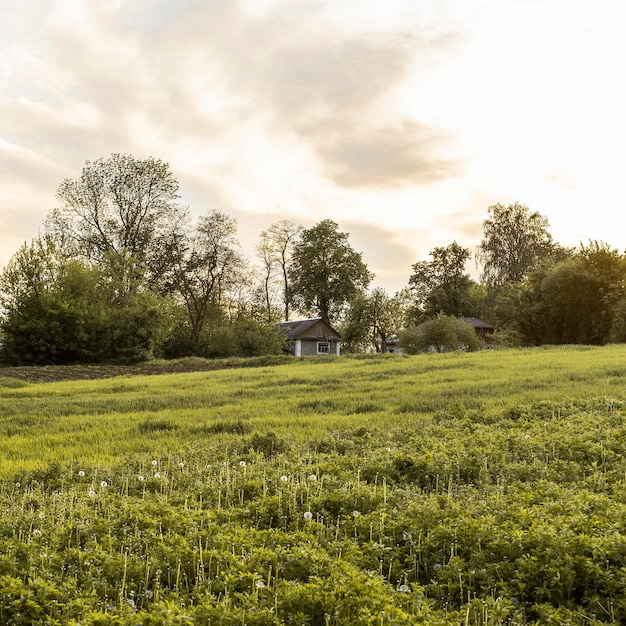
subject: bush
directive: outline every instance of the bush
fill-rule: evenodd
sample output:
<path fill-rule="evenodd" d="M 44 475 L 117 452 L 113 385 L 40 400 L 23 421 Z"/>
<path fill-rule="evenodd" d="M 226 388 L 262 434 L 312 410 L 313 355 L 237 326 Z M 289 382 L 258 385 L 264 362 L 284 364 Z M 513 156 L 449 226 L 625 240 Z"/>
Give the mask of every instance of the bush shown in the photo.
<path fill-rule="evenodd" d="M 467 351 L 475 351 L 481 348 L 481 343 L 474 330 L 470 325 L 456 318 L 442 314 L 436 318 L 425 322 L 415 327 L 410 327 L 400 334 L 400 346 L 409 354 L 413 354 L 430 351 L 445 352 L 460 350 Z"/>

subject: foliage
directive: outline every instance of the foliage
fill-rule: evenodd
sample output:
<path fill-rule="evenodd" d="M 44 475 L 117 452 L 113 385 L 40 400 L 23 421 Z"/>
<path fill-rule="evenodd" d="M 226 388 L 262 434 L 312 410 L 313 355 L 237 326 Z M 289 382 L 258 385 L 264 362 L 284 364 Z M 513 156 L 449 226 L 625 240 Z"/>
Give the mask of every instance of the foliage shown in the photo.
<path fill-rule="evenodd" d="M 242 260 L 238 250 L 239 245 L 236 239 L 237 226 L 235 220 L 218 211 L 212 211 L 206 215 L 201 217 L 193 234 L 178 241 L 173 252 L 174 263 L 166 282 L 167 288 L 178 295 L 184 301 L 190 333 L 189 339 L 192 349 L 199 349 L 200 337 L 209 322 L 219 321 L 223 310 L 225 295 L 239 281 Z"/>
<path fill-rule="evenodd" d="M 427 321 L 415 327 L 409 327 L 402 332 L 399 337 L 401 347 L 409 354 L 415 354 L 428 351 L 445 352 L 460 350 L 469 351 L 475 351 L 480 348 L 481 343 L 472 326 L 461 320 L 441 313 L 436 318 Z"/>
<path fill-rule="evenodd" d="M 292 282 L 292 292 L 293 300 L 297 307 L 304 311 L 314 311 L 321 316 L 325 323 L 330 324 L 330 318 L 338 315 L 348 301 L 358 293 L 364 291 L 370 283 L 372 276 L 362 259 L 361 254 L 353 250 L 348 242 L 348 234 L 339 231 L 336 223 L 328 219 L 320 222 L 312 228 L 302 231 L 300 239 L 295 245 L 289 275 Z"/>
<path fill-rule="evenodd" d="M 398 335 L 404 323 L 406 304 L 400 293 L 391 298 L 383 289 L 375 288 L 368 294 L 358 293 L 350 302 L 341 330 L 344 344 L 349 351 L 358 352 L 373 349 L 377 352 L 387 352 L 387 342 Z"/>
<path fill-rule="evenodd" d="M 231 323 L 223 321 L 207 325 L 198 337 L 193 337 L 189 329 L 183 325 L 178 327 L 172 334 L 165 345 L 165 357 L 170 358 L 179 358 L 183 356 L 195 355 L 206 358 L 245 357 L 282 354 L 286 349 L 286 340 L 277 325 L 258 322 L 253 319 L 245 318 Z"/>
<path fill-rule="evenodd" d="M 455 317 L 468 316 L 474 312 L 474 303 L 471 299 L 474 282 L 465 271 L 465 265 L 470 256 L 469 250 L 454 242 L 445 247 L 438 247 L 429 253 L 433 260 L 415 263 L 412 267 L 413 272 L 409 280 L 409 287 L 414 297 L 414 305 L 411 315 L 411 321 L 416 325 L 441 313 Z"/>
<path fill-rule="evenodd" d="M 114 154 L 107 158 L 86 163 L 79 178 L 63 180 L 56 194 L 62 205 L 49 214 L 46 230 L 63 247 L 76 252 L 89 261 L 105 266 L 108 260 L 120 257 L 129 262 L 123 266 L 128 272 L 124 279 L 132 284 L 139 278 L 146 278 L 153 284 L 171 263 L 170 251 L 186 221 L 186 213 L 176 202 L 178 198 L 178 183 L 165 163 L 153 158 L 141 160 L 128 155 Z"/>
<path fill-rule="evenodd" d="M 7 265 L 0 280 L 3 297 L 4 317 L 0 325 L 3 332 L 2 357 L 9 364 L 63 364 L 84 362 L 111 361 L 127 363 L 152 358 L 159 350 L 168 320 L 167 303 L 149 292 L 120 289 L 118 284 L 102 274 L 99 268 L 86 266 L 79 261 L 66 258 L 50 239 L 38 239 L 29 246 L 24 245 Z"/>
<path fill-rule="evenodd" d="M 516 202 L 506 206 L 499 203 L 488 207 L 489 217 L 483 222 L 484 236 L 477 252 L 477 259 L 482 266 L 482 281 L 492 287 L 499 287 L 509 282 L 519 282 L 543 259 L 555 250 L 549 230 L 547 218 L 536 212 L 531 213 L 527 206 Z"/>
<path fill-rule="evenodd" d="M 257 247 L 257 253 L 262 262 L 263 280 L 263 287 L 268 321 L 274 321 L 271 313 L 272 309 L 271 294 L 271 283 L 276 280 L 282 282 L 282 293 L 283 317 L 284 321 L 289 321 L 291 297 L 289 274 L 293 250 L 302 230 L 302 226 L 290 220 L 282 220 L 273 224 L 266 230 L 261 233 L 260 241 Z"/>
<path fill-rule="evenodd" d="M 557 262 L 549 260 L 530 273 L 526 284 L 505 288 L 498 298 L 496 315 L 503 327 L 516 330 L 526 345 L 556 344 L 603 344 L 625 336 L 620 315 L 620 305 L 626 293 L 626 258 L 605 244 L 592 242 L 586 246 L 582 246 L 567 259 Z"/>
<path fill-rule="evenodd" d="M 337 360 L 293 360 L 277 367 L 0 388 L 0 619 L 1 623 L 113 624 L 435 624 L 617 624 L 626 621 L 625 545 L 623 523 L 626 518 L 624 414 L 625 347 L 546 349 L 414 356 L 368 355 Z"/>

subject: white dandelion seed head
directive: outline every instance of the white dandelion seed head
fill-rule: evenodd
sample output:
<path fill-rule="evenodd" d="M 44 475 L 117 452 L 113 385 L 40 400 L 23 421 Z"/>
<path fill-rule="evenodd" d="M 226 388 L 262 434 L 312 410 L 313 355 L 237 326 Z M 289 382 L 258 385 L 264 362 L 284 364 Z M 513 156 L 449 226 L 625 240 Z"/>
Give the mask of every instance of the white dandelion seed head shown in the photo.
<path fill-rule="evenodd" d="M 104 481 L 104 480 L 100 482 L 100 486 L 103 488 L 107 488 L 108 486 L 108 485 L 107 481 Z"/>
<path fill-rule="evenodd" d="M 403 593 L 407 593 L 410 592 L 410 588 L 407 584 L 403 584 L 399 586 L 398 590 Z"/>
<path fill-rule="evenodd" d="M 308 479 L 312 481 L 317 481 L 317 479 L 318 479 L 316 474 L 312 474 L 308 476 Z"/>
<path fill-rule="evenodd" d="M 154 474 L 154 478 L 156 479 L 160 479 L 161 478 L 161 474 L 159 472 L 155 472 Z"/>
<path fill-rule="evenodd" d="M 257 589 L 261 589 L 265 587 L 265 583 L 264 582 L 260 580 L 256 580 L 255 582 L 255 586 Z"/>
<path fill-rule="evenodd" d="M 243 460 L 239 462 L 239 464 L 241 467 L 245 467 L 246 465 L 246 461 L 243 461 Z"/>
<path fill-rule="evenodd" d="M 94 497 L 97 495 L 95 491 L 92 488 L 88 493 L 89 496 L 93 498 Z"/>
<path fill-rule="evenodd" d="M 158 465 L 158 461 L 156 460 L 152 460 L 151 464 L 154 468 L 155 467 Z"/>
<path fill-rule="evenodd" d="M 360 513 L 358 510 L 354 510 L 352 513 L 352 516 L 356 518 L 357 517 L 361 514 Z"/>
<path fill-rule="evenodd" d="M 290 478 L 286 475 L 282 475 L 280 478 L 281 481 L 283 482 L 287 482 L 289 479 Z"/>
<path fill-rule="evenodd" d="M 308 521 L 312 520 L 313 516 L 312 512 L 308 511 L 307 510 L 304 514 L 304 519 Z"/>
<path fill-rule="evenodd" d="M 41 534 L 41 530 L 39 529 L 34 529 L 32 532 L 33 536 L 40 536 Z"/>
<path fill-rule="evenodd" d="M 186 464 L 182 461 L 178 463 L 180 464 L 179 465 L 180 469 L 183 469 L 185 465 Z"/>
<path fill-rule="evenodd" d="M 77 472 L 79 477 L 83 477 L 85 476 L 85 472 L 81 470 Z"/>
<path fill-rule="evenodd" d="M 138 479 L 139 482 L 143 482 L 145 479 L 143 475 L 138 475 L 137 479 Z"/>

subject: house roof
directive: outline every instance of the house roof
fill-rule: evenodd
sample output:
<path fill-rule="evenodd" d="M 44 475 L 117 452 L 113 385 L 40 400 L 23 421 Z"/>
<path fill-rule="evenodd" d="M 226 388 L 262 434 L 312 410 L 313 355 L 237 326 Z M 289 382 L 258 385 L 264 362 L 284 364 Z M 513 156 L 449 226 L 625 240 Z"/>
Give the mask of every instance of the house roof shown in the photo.
<path fill-rule="evenodd" d="M 325 325 L 321 318 L 315 318 L 313 319 L 294 320 L 280 323 L 279 326 L 288 340 L 293 340 L 297 339 L 311 329 L 317 324 L 321 324 L 337 337 L 341 337 L 332 327 Z"/>
<path fill-rule="evenodd" d="M 477 318 L 473 317 L 462 317 L 461 320 L 466 323 L 472 326 L 476 329 L 495 330 L 493 326 Z"/>

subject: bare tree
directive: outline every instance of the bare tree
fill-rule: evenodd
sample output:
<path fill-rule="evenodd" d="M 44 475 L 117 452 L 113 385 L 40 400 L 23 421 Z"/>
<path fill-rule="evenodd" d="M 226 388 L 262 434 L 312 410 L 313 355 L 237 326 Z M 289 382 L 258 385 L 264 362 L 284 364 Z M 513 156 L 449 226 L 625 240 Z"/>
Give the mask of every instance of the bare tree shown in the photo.
<path fill-rule="evenodd" d="M 266 230 L 261 233 L 260 243 L 257 247 L 257 251 L 262 260 L 266 285 L 265 294 L 269 312 L 269 304 L 270 300 L 269 289 L 273 278 L 278 271 L 282 279 L 282 299 L 284 310 L 284 320 L 289 320 L 291 297 L 291 289 L 289 275 L 289 268 L 291 263 L 294 246 L 298 240 L 303 229 L 300 225 L 293 221 L 287 220 L 282 220 L 273 224 Z"/>

